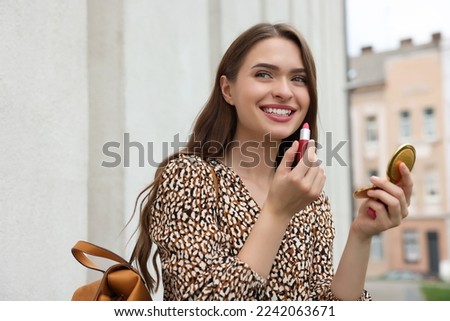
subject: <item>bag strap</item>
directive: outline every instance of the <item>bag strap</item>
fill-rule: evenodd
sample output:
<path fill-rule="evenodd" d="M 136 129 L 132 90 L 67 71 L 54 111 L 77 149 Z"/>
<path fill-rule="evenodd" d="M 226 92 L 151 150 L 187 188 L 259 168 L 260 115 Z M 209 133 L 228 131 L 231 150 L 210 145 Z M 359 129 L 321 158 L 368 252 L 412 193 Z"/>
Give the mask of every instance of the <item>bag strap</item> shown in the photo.
<path fill-rule="evenodd" d="M 79 240 L 72 248 L 71 251 L 76 260 L 87 268 L 99 271 L 104 273 L 105 271 L 96 265 L 92 260 L 87 257 L 87 255 L 90 255 L 107 259 L 120 263 L 130 265 L 125 259 L 113 252 L 97 245 L 84 241 Z"/>

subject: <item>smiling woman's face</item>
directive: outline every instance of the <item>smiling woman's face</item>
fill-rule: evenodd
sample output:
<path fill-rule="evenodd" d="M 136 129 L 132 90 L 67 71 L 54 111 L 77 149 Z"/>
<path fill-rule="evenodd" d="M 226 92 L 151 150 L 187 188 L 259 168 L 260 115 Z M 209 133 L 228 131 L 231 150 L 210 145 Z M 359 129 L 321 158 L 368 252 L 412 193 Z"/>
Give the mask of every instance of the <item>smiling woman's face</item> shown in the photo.
<path fill-rule="evenodd" d="M 236 81 L 231 82 L 223 75 L 221 81 L 222 92 L 226 101 L 236 109 L 238 119 L 235 140 L 244 141 L 252 140 L 261 141 L 266 134 L 270 133 L 272 139 L 280 141 L 290 135 L 299 128 L 304 119 L 309 107 L 310 101 L 307 84 L 306 74 L 300 50 L 296 44 L 290 40 L 279 37 L 266 39 L 258 43 L 251 49 L 238 73 Z"/>

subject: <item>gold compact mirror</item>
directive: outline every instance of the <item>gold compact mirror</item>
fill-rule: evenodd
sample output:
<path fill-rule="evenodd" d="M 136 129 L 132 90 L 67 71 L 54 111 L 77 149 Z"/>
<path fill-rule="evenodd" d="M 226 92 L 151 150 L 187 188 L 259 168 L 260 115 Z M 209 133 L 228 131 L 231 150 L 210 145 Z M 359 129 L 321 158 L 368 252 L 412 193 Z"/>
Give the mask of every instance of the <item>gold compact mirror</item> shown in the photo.
<path fill-rule="evenodd" d="M 387 166 L 386 174 L 390 181 L 396 184 L 400 181 L 401 175 L 399 169 L 399 165 L 402 161 L 412 172 L 416 157 L 416 153 L 415 149 L 412 145 L 408 144 L 404 144 L 399 147 L 393 155 L 390 160 Z M 367 191 L 373 189 L 378 188 L 375 185 L 359 189 L 354 192 L 354 198 L 368 198 Z"/>

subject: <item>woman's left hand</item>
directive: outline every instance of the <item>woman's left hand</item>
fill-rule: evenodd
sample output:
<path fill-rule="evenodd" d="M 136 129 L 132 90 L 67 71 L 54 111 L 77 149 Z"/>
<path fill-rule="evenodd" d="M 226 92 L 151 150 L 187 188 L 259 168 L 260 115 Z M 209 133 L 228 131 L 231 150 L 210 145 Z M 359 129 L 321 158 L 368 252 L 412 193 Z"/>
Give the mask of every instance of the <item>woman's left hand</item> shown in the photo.
<path fill-rule="evenodd" d="M 408 207 L 410 203 L 413 185 L 413 181 L 408 167 L 403 162 L 398 166 L 402 177 L 398 184 L 391 183 L 387 178 L 371 177 L 370 180 L 377 188 L 369 191 L 368 194 L 369 198 L 362 203 L 359 209 L 358 214 L 352 225 L 352 229 L 363 238 L 368 238 L 396 226 L 400 225 L 401 221 L 408 215 Z"/>

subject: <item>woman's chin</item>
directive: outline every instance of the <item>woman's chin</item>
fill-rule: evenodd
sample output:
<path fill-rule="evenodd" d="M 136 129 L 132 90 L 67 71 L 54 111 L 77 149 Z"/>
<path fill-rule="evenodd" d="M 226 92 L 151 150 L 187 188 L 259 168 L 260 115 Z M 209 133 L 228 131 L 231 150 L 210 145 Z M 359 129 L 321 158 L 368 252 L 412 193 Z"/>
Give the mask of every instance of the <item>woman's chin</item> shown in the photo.
<path fill-rule="evenodd" d="M 270 134 L 271 139 L 275 141 L 280 141 L 287 138 L 291 136 L 295 131 L 288 131 L 285 130 L 281 131 L 272 131 Z"/>

